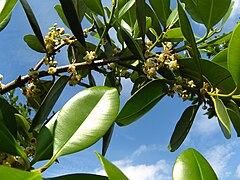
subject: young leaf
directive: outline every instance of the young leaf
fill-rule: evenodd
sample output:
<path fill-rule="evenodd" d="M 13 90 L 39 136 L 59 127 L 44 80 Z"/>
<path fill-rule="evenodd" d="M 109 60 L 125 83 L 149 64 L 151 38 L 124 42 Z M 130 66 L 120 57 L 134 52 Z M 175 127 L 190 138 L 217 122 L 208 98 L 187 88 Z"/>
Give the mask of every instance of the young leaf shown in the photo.
<path fill-rule="evenodd" d="M 212 97 L 211 95 L 212 100 L 214 104 L 215 111 L 219 120 L 219 123 L 222 131 L 224 135 L 227 139 L 231 138 L 231 129 L 230 118 L 227 112 L 227 110 L 224 104 L 221 99 L 217 97 Z"/>
<path fill-rule="evenodd" d="M 125 41 L 126 45 L 127 45 L 129 50 L 140 59 L 144 61 L 145 59 L 140 47 L 137 43 L 127 31 L 128 30 L 123 29 L 125 28 L 120 28 L 120 30 L 122 37 Z"/>
<path fill-rule="evenodd" d="M 240 137 L 240 113 L 238 105 L 233 101 L 230 101 L 230 102 L 226 104 L 227 110 L 227 112 L 233 125 L 236 132 L 237 132 L 237 136 Z"/>
<path fill-rule="evenodd" d="M 44 48 L 45 48 L 45 45 L 41 30 L 40 29 L 40 28 L 33 12 L 31 8 L 26 0 L 20 0 L 21 3 L 27 16 L 29 22 L 31 26 L 34 33 L 38 39 L 40 43 L 41 43 Z"/>
<path fill-rule="evenodd" d="M 170 4 L 170 0 L 151 0 L 149 1 L 151 5 L 151 6 L 154 10 L 157 15 L 157 16 L 161 23 L 164 27 L 167 27 L 167 20 L 169 16 L 171 13 Z"/>
<path fill-rule="evenodd" d="M 56 126 L 54 130 L 54 155 L 53 160 L 60 156 L 77 152 L 82 150 L 92 145 L 100 139 L 108 130 L 112 125 L 114 121 L 118 111 L 119 107 L 119 97 L 117 89 L 108 87 L 93 87 L 82 91 L 76 95 L 65 104 L 61 110 L 58 116 Z"/>
<path fill-rule="evenodd" d="M 136 92 L 133 95 L 125 104 L 124 106 L 119 113 L 116 119 L 117 124 L 120 126 L 125 126 L 130 124 L 137 120 L 150 110 L 164 97 L 166 93 L 165 92 L 166 84 L 161 80 L 155 80 L 150 82 L 149 82 Z"/>
<path fill-rule="evenodd" d="M 96 13 L 102 16 L 103 18 L 104 16 L 104 10 L 102 5 L 101 0 L 83 0 L 87 7 L 95 13 Z"/>
<path fill-rule="evenodd" d="M 44 180 L 81 180 L 79 179 L 84 180 L 108 180 L 108 178 L 104 176 L 92 174 L 84 174 L 80 173 L 82 174 L 69 174 L 61 176 L 50 178 L 44 178 Z"/>
<path fill-rule="evenodd" d="M 145 40 L 146 28 L 146 7 L 145 0 L 136 0 L 136 13 L 138 25 L 140 33 L 142 38 L 143 44 L 145 44 Z"/>
<path fill-rule="evenodd" d="M 228 52 L 228 59 L 227 61 L 228 65 L 228 69 L 230 72 L 237 86 L 240 82 L 240 65 L 239 61 L 240 53 L 239 48 L 240 50 L 240 42 L 239 44 L 240 38 L 240 23 L 238 23 L 235 28 L 232 35 L 229 43 Z"/>
<path fill-rule="evenodd" d="M 193 50 L 193 60 L 197 66 L 198 70 L 199 73 L 202 74 L 201 71 L 200 57 L 200 53 L 199 52 L 196 44 L 195 39 L 190 23 L 184 10 L 182 6 L 178 0 L 178 10 L 180 23 L 182 32 L 185 38 L 190 44 Z"/>
<path fill-rule="evenodd" d="M 32 131 L 37 128 L 38 128 L 39 125 L 42 125 L 47 118 L 53 107 L 61 94 L 69 79 L 69 77 L 67 76 L 61 76 L 53 86 L 52 86 L 47 95 L 43 101 L 39 109 L 33 119 L 31 127 L 29 131 L 31 132 Z"/>
<path fill-rule="evenodd" d="M 72 31 L 74 35 L 81 44 L 85 47 L 86 47 L 86 44 L 82 28 L 77 15 L 73 2 L 68 0 L 60 0 L 64 14 Z"/>
<path fill-rule="evenodd" d="M 65 16 L 61 5 L 59 4 L 58 4 L 54 6 L 54 8 L 56 11 L 58 15 L 61 19 L 64 24 L 70 29 L 70 27 L 67 20 L 66 16 Z"/>
<path fill-rule="evenodd" d="M 0 21 L 1 29 L 0 31 L 5 27 L 10 19 L 11 13 L 13 9 L 18 1 L 19 0 L 4 0 L 6 1 L 2 1 L 0 4 Z"/>
<path fill-rule="evenodd" d="M 174 164 L 173 171 L 173 179 L 176 180 L 184 179 L 185 180 L 191 180 L 195 179 L 202 180 L 216 180 L 218 179 L 216 174 L 211 166 L 205 158 L 197 151 L 195 149 L 189 148 L 181 153 L 177 158 Z"/>
<path fill-rule="evenodd" d="M 179 19 L 178 10 L 176 7 L 171 13 L 168 18 L 166 22 L 166 28 L 170 29 Z"/>
<path fill-rule="evenodd" d="M 5 166 L 1 165 L 0 168 L 1 179 L 4 180 L 42 180 L 42 176 L 40 172 L 30 172 L 22 170 L 15 168 Z"/>
<path fill-rule="evenodd" d="M 29 34 L 24 36 L 24 40 L 30 48 L 36 51 L 41 53 L 45 53 L 44 47 L 42 45 L 39 41 L 37 37 L 34 35 Z"/>
<path fill-rule="evenodd" d="M 231 1 L 232 0 L 203 0 L 199 1 L 193 0 L 181 0 L 181 2 L 185 3 L 187 11 L 195 21 L 200 23 L 204 24 L 207 29 L 208 30 L 209 30 L 221 20 L 227 12 L 229 8 Z"/>
<path fill-rule="evenodd" d="M 95 152 L 95 153 L 100 161 L 104 169 L 108 176 L 109 180 L 128 180 L 128 179 L 123 173 L 120 169 L 119 169 L 113 164 L 106 159 L 100 154 L 97 152 Z"/>
<path fill-rule="evenodd" d="M 173 152 L 179 148 L 185 139 L 188 133 L 189 132 L 192 125 L 197 112 L 199 107 L 198 105 L 192 105 L 194 106 L 189 106 L 183 113 L 180 119 L 175 127 L 174 131 L 171 138 L 170 143 L 168 147 L 171 152 Z"/>

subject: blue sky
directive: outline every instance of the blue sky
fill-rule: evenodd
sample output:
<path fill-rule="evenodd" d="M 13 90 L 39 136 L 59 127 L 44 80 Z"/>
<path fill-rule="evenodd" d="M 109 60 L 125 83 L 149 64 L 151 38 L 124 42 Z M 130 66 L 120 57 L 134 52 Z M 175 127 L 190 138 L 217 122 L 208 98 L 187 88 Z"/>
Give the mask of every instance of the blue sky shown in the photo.
<path fill-rule="evenodd" d="M 203 115 L 205 111 L 200 111 L 186 140 L 179 150 L 173 153 L 168 151 L 167 147 L 176 123 L 184 110 L 191 102 L 182 102 L 182 99 L 166 97 L 145 116 L 135 123 L 123 128 L 116 127 L 106 158 L 110 160 L 123 170 L 130 179 L 145 180 L 154 180 L 171 179 L 171 170 L 175 159 L 181 151 L 190 147 L 195 148 L 206 157 L 217 173 L 220 179 L 240 179 L 240 160 L 239 153 L 240 143 L 234 131 L 233 136 L 230 140 L 226 140 L 222 134 L 216 119 L 208 119 Z M 34 52 L 27 46 L 23 40 L 23 36 L 27 34 L 33 34 L 20 4 L 17 4 L 11 20 L 9 24 L 0 34 L 0 72 L 4 77 L 3 84 L 15 79 L 19 75 L 24 75 L 31 68 L 42 58 L 42 54 Z M 103 174 L 102 168 L 97 158 L 93 152 L 94 150 L 101 151 L 101 141 L 87 150 L 71 155 L 69 155 L 59 158 L 60 163 L 52 166 L 44 173 L 44 177 L 50 177 L 58 175 L 80 172 L 89 172 Z M 52 7 L 59 1 L 48 1 L 29 1 L 38 20 L 44 35 L 48 30 L 56 21 L 61 27 L 63 25 Z M 236 0 L 233 13 L 224 29 L 224 33 L 230 31 L 239 19 L 240 0 Z M 61 97 L 55 109 L 60 107 L 76 93 L 83 89 L 78 87 L 67 87 Z M 130 95 L 131 83 L 124 81 L 122 96 L 122 105 Z M 65 53 L 56 57 L 61 64 L 67 64 L 67 57 Z M 193 22 L 194 27 L 200 33 L 204 32 L 204 27 Z M 98 77 L 98 84 L 102 85 L 102 77 Z M 42 166 L 41 162 L 36 166 Z M 85 23 L 82 27 L 86 28 Z"/>

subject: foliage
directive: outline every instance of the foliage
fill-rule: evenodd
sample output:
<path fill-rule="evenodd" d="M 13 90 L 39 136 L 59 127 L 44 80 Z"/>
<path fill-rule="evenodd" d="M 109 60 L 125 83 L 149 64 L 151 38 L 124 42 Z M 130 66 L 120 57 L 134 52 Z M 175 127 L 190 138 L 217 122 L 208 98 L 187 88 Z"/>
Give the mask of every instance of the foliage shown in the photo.
<path fill-rule="evenodd" d="M 169 151 L 175 151 L 180 147 L 188 134 L 200 107 L 205 110 L 208 118 L 217 117 L 222 131 L 226 138 L 230 138 L 232 124 L 239 137 L 240 132 L 240 72 L 239 54 L 240 42 L 240 24 L 237 24 L 233 31 L 228 34 L 213 36 L 220 32 L 231 13 L 233 2 L 226 0 L 217 1 L 211 0 L 193 1 L 177 0 L 175 9 L 170 9 L 172 1 L 168 0 L 129 0 L 112 0 L 112 7 L 104 6 L 100 0 L 61 0 L 54 8 L 66 27 L 71 30 L 72 34 L 66 34 L 64 29 L 55 24 L 49 28 L 49 32 L 43 36 L 34 13 L 26 0 L 19 0 L 25 12 L 34 34 L 29 34 L 23 37 L 26 44 L 35 51 L 42 53 L 43 57 L 25 76 L 20 77 L 6 85 L 1 84 L 0 94 L 7 96 L 0 96 L 0 144 L 0 165 L 1 178 L 6 179 L 12 174 L 16 175 L 11 179 L 42 179 L 41 173 L 49 168 L 58 157 L 78 152 L 84 150 L 103 138 L 103 149 L 102 154 L 96 153 L 105 170 L 108 177 L 89 174 L 73 174 L 49 179 L 128 179 L 121 171 L 104 157 L 114 131 L 114 124 L 121 126 L 126 126 L 134 123 L 152 109 L 163 98 L 177 96 L 190 103 L 177 123 L 169 144 Z M 180 154 L 173 167 L 173 179 L 217 179 L 216 174 L 203 156 L 194 149 L 187 149 Z M 55 114 L 51 114 L 52 109 L 68 82 L 72 86 L 82 86 L 87 88 L 74 96 L 59 110 Z M 0 5 L 0 31 L 4 28 L 8 23 L 17 0 L 5 0 Z M 123 78 L 130 79 L 133 84 L 132 95 L 120 111 L 119 109 L 120 97 L 122 87 L 121 82 Z M 66 45 L 70 64 L 63 66 L 58 66 L 55 56 Z M 192 20 L 205 26 L 206 31 L 204 36 L 197 38 L 196 33 L 191 26 Z M 14 93 L 15 88 L 21 88 L 26 100 L 25 104 L 20 103 Z M 96 86 L 94 70 L 105 77 L 104 86 Z M 33 165 L 42 160 L 48 160 L 46 164 L 37 169 L 33 169 Z M 82 29 L 82 24 L 87 21 L 92 25 L 87 29 Z M 91 42 L 87 36 L 92 36 L 98 41 Z M 47 76 L 52 77 L 52 80 L 42 80 Z M 113 29 L 114 36 L 108 31 Z M 214 58 L 209 60 L 206 56 Z"/>

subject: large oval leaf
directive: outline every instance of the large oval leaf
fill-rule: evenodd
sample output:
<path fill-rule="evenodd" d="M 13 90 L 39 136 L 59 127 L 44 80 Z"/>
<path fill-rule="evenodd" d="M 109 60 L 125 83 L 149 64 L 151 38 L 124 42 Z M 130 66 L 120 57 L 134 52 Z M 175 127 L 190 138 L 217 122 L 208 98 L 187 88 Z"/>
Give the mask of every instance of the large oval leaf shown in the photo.
<path fill-rule="evenodd" d="M 219 123 L 222 131 L 224 135 L 227 139 L 231 138 L 231 129 L 230 118 L 227 112 L 227 110 L 224 104 L 221 99 L 217 97 L 212 97 L 211 95 L 212 100 L 214 104 L 215 111 L 219 120 Z"/>
<path fill-rule="evenodd" d="M 36 51 L 41 53 L 45 53 L 44 47 L 42 45 L 39 41 L 37 37 L 34 35 L 29 34 L 24 36 L 24 40 L 30 48 Z"/>
<path fill-rule="evenodd" d="M 119 96 L 118 92 L 116 88 L 104 87 L 92 87 L 81 92 L 76 95 L 65 104 L 61 110 L 57 118 L 57 122 L 54 131 L 54 157 L 56 158 L 60 156 L 68 154 L 77 152 L 86 148 L 90 146 L 99 140 L 106 133 L 113 123 L 118 112 L 119 106 Z"/>
<path fill-rule="evenodd" d="M 9 20 L 11 16 L 11 13 L 13 9 L 18 1 L 19 0 L 5 0 L 1 2 L 0 5 L 0 20 L 1 28 L 0 32 L 7 24 L 7 23 Z"/>
<path fill-rule="evenodd" d="M 97 152 L 95 152 L 95 153 L 99 159 L 101 163 L 104 168 L 105 172 L 107 173 L 108 177 L 109 180 L 128 180 L 128 178 L 122 173 L 120 169 L 119 169 L 113 164 L 106 159 L 100 154 Z"/>
<path fill-rule="evenodd" d="M 227 62 L 227 58 L 228 48 L 225 49 L 221 51 L 215 56 L 214 57 L 212 60 L 212 62 L 213 62 L 227 69 L 228 69 Z"/>
<path fill-rule="evenodd" d="M 119 113 L 116 119 L 117 124 L 120 126 L 124 126 L 128 125 L 132 123 L 141 117 L 150 110 L 163 98 L 166 93 L 165 92 L 166 84 L 161 80 L 156 80 L 149 82 L 136 92 L 133 95 L 125 104 L 124 106 Z"/>
<path fill-rule="evenodd" d="M 42 176 L 40 172 L 31 172 L 25 171 L 18 169 L 5 166 L 1 165 L 0 168 L 1 180 L 42 180 Z"/>
<path fill-rule="evenodd" d="M 189 148 L 181 153 L 177 158 L 174 165 L 173 170 L 173 179 L 176 180 L 216 180 L 218 179 L 214 171 L 206 159 L 197 151 L 195 149 Z"/>
<path fill-rule="evenodd" d="M 44 180 L 81 180 L 79 179 L 86 180 L 108 180 L 108 178 L 104 176 L 92 174 L 69 174 L 67 175 L 60 176 L 58 177 L 48 178 L 44 178 Z"/>
<path fill-rule="evenodd" d="M 226 104 L 228 114 L 233 125 L 236 132 L 237 132 L 237 136 L 240 137 L 240 111 L 238 106 L 234 101 L 230 101 L 230 102 Z"/>
<path fill-rule="evenodd" d="M 198 1 L 194 0 L 181 0 L 181 2 L 185 3 L 187 11 L 195 21 L 203 24 L 206 26 L 207 30 L 209 30 L 221 20 L 227 12 L 229 8 L 231 1 L 232 0 L 202 0 Z"/>
<path fill-rule="evenodd" d="M 192 105 L 194 106 L 190 106 L 186 109 L 185 110 L 177 124 L 172 135 L 169 146 L 168 147 L 171 152 L 172 152 L 178 149 L 185 139 L 188 133 L 189 132 L 192 125 L 197 112 L 199 107 L 198 105 Z"/>
<path fill-rule="evenodd" d="M 39 109 L 33 119 L 31 127 L 29 131 L 32 131 L 37 128 L 44 123 L 44 122 L 47 118 L 53 107 L 61 94 L 67 83 L 69 79 L 69 77 L 67 76 L 61 76 L 57 81 L 51 88 L 43 101 Z"/>
<path fill-rule="evenodd" d="M 240 50 L 240 23 L 238 23 L 235 28 L 232 35 L 229 43 L 228 54 L 228 68 L 237 86 L 240 82 L 240 65 L 239 61 L 240 53 L 239 48 Z"/>

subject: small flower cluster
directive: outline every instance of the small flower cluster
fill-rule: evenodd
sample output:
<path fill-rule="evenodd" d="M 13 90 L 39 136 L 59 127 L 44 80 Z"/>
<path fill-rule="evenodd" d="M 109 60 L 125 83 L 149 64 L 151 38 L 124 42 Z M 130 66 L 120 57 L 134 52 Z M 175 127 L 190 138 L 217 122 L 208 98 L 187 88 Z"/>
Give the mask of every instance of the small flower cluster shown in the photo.
<path fill-rule="evenodd" d="M 69 85 L 71 86 L 75 86 L 77 84 L 82 80 L 82 76 L 77 74 L 73 74 L 70 79 L 69 81 Z"/>
<path fill-rule="evenodd" d="M 87 51 L 86 50 L 86 54 L 83 58 L 87 63 L 91 63 L 97 56 L 95 51 L 89 51 L 91 52 Z"/>
<path fill-rule="evenodd" d="M 27 98 L 30 97 L 38 96 L 41 92 L 41 90 L 37 87 L 38 86 L 33 83 L 35 82 L 30 82 L 32 83 L 29 83 L 27 87 L 25 86 L 21 88 L 22 90 L 23 96 L 24 94 Z"/>

